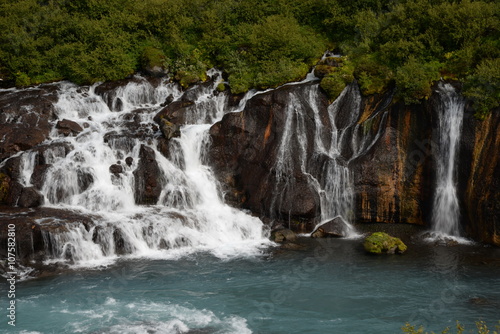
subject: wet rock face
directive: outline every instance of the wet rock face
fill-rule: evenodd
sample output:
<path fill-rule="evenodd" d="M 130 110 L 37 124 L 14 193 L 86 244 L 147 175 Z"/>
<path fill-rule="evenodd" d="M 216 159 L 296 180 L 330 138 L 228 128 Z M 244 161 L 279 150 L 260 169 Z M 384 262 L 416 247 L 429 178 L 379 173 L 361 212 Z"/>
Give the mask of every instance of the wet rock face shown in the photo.
<path fill-rule="evenodd" d="M 332 220 L 321 225 L 312 235 L 313 238 L 338 237 L 346 237 L 348 230 L 346 223 L 341 218 L 337 217 Z"/>
<path fill-rule="evenodd" d="M 286 219 L 313 219 L 319 215 L 319 196 L 311 186 L 303 172 L 299 163 L 295 163 L 277 178 L 275 167 L 279 158 L 279 149 L 282 135 L 286 125 L 289 104 L 290 94 L 297 95 L 298 103 L 306 107 L 307 102 L 302 100 L 306 98 L 306 92 L 310 85 L 299 86 L 286 86 L 268 93 L 260 94 L 251 99 L 241 113 L 232 113 L 225 115 L 222 121 L 211 127 L 210 134 L 212 143 L 209 156 L 212 165 L 217 176 L 228 189 L 227 193 L 233 195 L 232 199 L 240 202 L 232 204 L 241 206 L 266 217 L 280 217 Z M 313 139 L 315 128 L 313 110 L 304 107 L 307 115 L 304 119 L 307 136 Z M 318 104 L 325 127 L 329 126 L 326 108 L 328 103 L 325 95 L 319 94 Z M 286 152 L 292 156 L 301 154 L 299 143 L 293 138 Z M 309 146 L 307 159 L 313 162 L 312 151 Z"/>
<path fill-rule="evenodd" d="M 19 198 L 18 205 L 23 208 L 28 208 L 37 207 L 43 204 L 43 195 L 34 187 L 24 187 Z"/>
<path fill-rule="evenodd" d="M 59 133 L 63 134 L 65 136 L 73 135 L 74 136 L 78 134 L 83 131 L 83 128 L 77 123 L 73 121 L 65 119 L 62 120 L 57 122 L 56 127 L 58 129 Z"/>
<path fill-rule="evenodd" d="M 166 120 L 171 123 L 178 125 L 187 124 L 187 118 L 186 114 L 189 113 L 190 107 L 194 106 L 194 102 L 189 100 L 179 100 L 181 101 L 176 101 L 169 104 L 164 108 L 154 117 L 154 121 L 158 123 L 162 128 L 162 120 Z"/>
<path fill-rule="evenodd" d="M 459 154 L 458 173 L 457 180 L 459 180 L 457 191 L 461 196 L 459 199 L 462 204 L 461 216 L 465 226 L 465 232 L 476 239 L 500 246 L 500 125 L 500 109 L 496 109 L 482 122 L 474 118 L 471 110 L 465 113 Z"/>
<path fill-rule="evenodd" d="M 139 156 L 139 160 L 137 168 L 134 172 L 135 182 L 135 200 L 137 204 L 156 204 L 162 191 L 163 185 L 162 175 L 156 159 L 154 150 L 144 145 L 141 145 Z"/>
<path fill-rule="evenodd" d="M 43 261 L 54 257 L 53 248 L 51 242 L 51 238 L 47 237 L 50 234 L 63 233 L 68 230 L 66 226 L 83 224 L 87 228 L 93 225 L 93 217 L 83 216 L 71 211 L 46 208 L 40 208 L 32 209 L 22 208 L 0 207 L 0 221 L 4 224 L 0 224 L 0 256 L 6 259 L 7 255 L 8 224 L 15 224 L 17 249 L 16 259 L 18 264 L 35 268 L 34 276 L 41 274 L 40 270 L 48 270 L 43 266 Z M 43 224 L 39 224 L 42 219 Z"/>
<path fill-rule="evenodd" d="M 432 116 L 429 106 L 406 107 L 398 103 L 387 108 L 387 120 L 382 124 L 376 124 L 375 120 L 365 126 L 376 127 L 381 127 L 381 136 L 375 144 L 367 153 L 351 162 L 351 168 L 353 172 L 355 192 L 355 205 L 356 221 L 363 223 L 407 223 L 423 225 L 429 222 L 432 205 L 433 187 L 434 181 L 433 177 Z M 369 99 L 364 102 L 364 113 L 370 113 L 372 108 L 378 103 L 375 99 Z"/>
<path fill-rule="evenodd" d="M 0 162 L 5 159 L 18 152 L 30 149 L 41 143 L 48 138 L 51 128 L 50 122 L 54 117 L 54 109 L 53 105 L 57 100 L 57 86 L 46 85 L 39 88 L 22 90 L 10 90 L 0 91 L 0 137 L 2 140 L 0 143 Z"/>

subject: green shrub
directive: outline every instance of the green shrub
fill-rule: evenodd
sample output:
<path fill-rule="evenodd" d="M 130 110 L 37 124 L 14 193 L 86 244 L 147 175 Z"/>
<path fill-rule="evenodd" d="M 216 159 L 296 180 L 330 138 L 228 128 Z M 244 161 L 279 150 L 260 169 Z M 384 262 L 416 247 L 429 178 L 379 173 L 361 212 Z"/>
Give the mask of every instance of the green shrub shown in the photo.
<path fill-rule="evenodd" d="M 397 69 L 395 77 L 397 92 L 397 96 L 403 100 L 405 104 L 419 103 L 419 100 L 426 99 L 431 95 L 433 82 L 439 80 L 441 64 L 437 62 L 424 63 L 420 62 L 413 57 L 409 57 L 411 58 L 402 66 Z"/>
<path fill-rule="evenodd" d="M 376 60 L 375 55 L 366 55 L 356 59 L 356 66 L 354 72 L 354 74 L 357 79 L 363 94 L 366 95 L 379 94 L 386 90 L 389 85 L 394 79 L 393 71 L 385 65 L 382 64 Z"/>
<path fill-rule="evenodd" d="M 346 59 L 342 59 L 342 61 L 337 61 L 338 67 L 330 67 L 329 73 L 321 79 L 320 86 L 327 94 L 330 101 L 335 100 L 341 93 L 347 85 L 353 82 L 354 78 L 354 67 L 352 63 Z"/>
<path fill-rule="evenodd" d="M 144 69 L 150 69 L 159 68 L 164 69 L 168 68 L 168 62 L 167 58 L 162 50 L 156 47 L 150 46 L 145 46 L 141 56 L 141 67 Z"/>
<path fill-rule="evenodd" d="M 480 118 L 484 118 L 491 109 L 496 108 L 500 106 L 500 58 L 496 58 L 494 59 L 486 59 L 481 62 L 474 71 L 473 73 L 466 78 L 464 90 L 464 95 L 473 101 L 476 112 L 476 117 Z"/>

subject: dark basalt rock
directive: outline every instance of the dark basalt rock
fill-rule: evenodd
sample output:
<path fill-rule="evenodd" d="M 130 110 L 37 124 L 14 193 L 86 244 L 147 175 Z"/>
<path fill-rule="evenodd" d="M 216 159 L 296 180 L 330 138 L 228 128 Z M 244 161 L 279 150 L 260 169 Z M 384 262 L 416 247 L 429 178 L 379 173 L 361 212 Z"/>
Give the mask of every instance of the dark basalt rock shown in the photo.
<path fill-rule="evenodd" d="M 34 275 L 39 275 L 44 271 L 49 269 L 42 262 L 54 256 L 53 251 L 51 235 L 67 231 L 67 226 L 83 224 L 87 230 L 94 225 L 92 221 L 93 217 L 87 215 L 83 216 L 75 212 L 56 209 L 44 208 L 22 208 L 0 207 L 0 225 L 0 256 L 5 259 L 7 256 L 8 224 L 14 224 L 16 232 L 16 260 L 18 264 L 35 268 Z M 44 224 L 39 224 L 42 219 Z M 67 256 L 72 255 L 68 252 Z"/>
<path fill-rule="evenodd" d="M 156 204 L 161 193 L 163 186 L 161 178 L 161 171 L 157 163 L 154 150 L 144 145 L 141 145 L 139 156 L 139 160 L 137 168 L 134 172 L 135 182 L 135 200 L 137 204 Z"/>
<path fill-rule="evenodd" d="M 174 97 L 173 94 L 169 94 L 169 95 L 166 99 L 161 105 L 163 107 L 165 107 L 174 101 Z"/>
<path fill-rule="evenodd" d="M 125 240 L 123 236 L 121 231 L 119 229 L 115 229 L 113 233 L 113 237 L 115 248 L 115 253 L 119 255 L 122 255 L 127 253 L 125 245 L 126 245 Z"/>
<path fill-rule="evenodd" d="M 216 175 L 225 188 L 225 193 L 231 195 L 225 200 L 233 198 L 237 203 L 232 204 L 248 209 L 262 217 L 279 217 L 284 220 L 311 220 L 319 215 L 319 197 L 308 181 L 308 177 L 302 173 L 299 163 L 293 164 L 287 174 L 278 179 L 274 171 L 281 139 L 287 116 L 287 107 L 292 93 L 306 112 L 304 119 L 308 138 L 314 138 L 315 125 L 313 111 L 308 105 L 310 83 L 305 85 L 285 86 L 270 92 L 257 95 L 247 102 L 245 109 L 239 113 L 230 113 L 225 115 L 221 122 L 217 123 L 210 128 L 211 144 L 209 159 Z M 328 100 L 320 91 L 317 102 L 322 121 L 325 127 L 325 141 L 329 140 L 328 135 L 330 126 L 327 110 Z M 287 149 L 292 157 L 300 155 L 301 148 L 294 139 Z M 312 140 L 309 140 L 307 149 L 308 161 L 315 163 L 312 147 Z M 280 196 L 275 197 L 278 188 Z"/>
<path fill-rule="evenodd" d="M 32 176 L 31 174 L 30 182 L 37 190 L 41 190 L 42 187 L 45 179 L 45 176 L 48 170 L 53 165 L 49 164 L 42 164 L 44 165 L 39 165 L 35 166 L 34 170 Z"/>
<path fill-rule="evenodd" d="M 171 138 L 178 137 L 181 135 L 180 130 L 180 126 L 169 121 L 164 118 L 163 117 L 160 121 L 160 129 L 164 136 L 167 140 L 170 140 Z"/>
<path fill-rule="evenodd" d="M 0 92 L 0 137 L 2 140 L 0 143 L 0 161 L 4 160 L 17 152 L 27 150 L 32 148 L 46 140 L 50 134 L 51 126 L 50 122 L 54 117 L 54 108 L 53 104 L 57 101 L 57 87 L 48 85 L 43 87 L 33 89 L 17 90 L 8 90 Z"/>
<path fill-rule="evenodd" d="M 73 121 L 65 119 L 62 120 L 57 122 L 56 127 L 58 129 L 59 133 L 64 135 L 65 136 L 73 135 L 73 136 L 78 134 L 83 131 L 83 128 L 77 123 Z"/>
<path fill-rule="evenodd" d="M 129 166 L 131 166 L 133 163 L 133 158 L 131 157 L 127 157 L 125 160 L 126 164 Z"/>
<path fill-rule="evenodd" d="M 348 227 L 341 217 L 337 217 L 332 220 L 323 224 L 314 231 L 311 236 L 314 238 L 335 237 L 345 237 L 348 231 Z"/>
<path fill-rule="evenodd" d="M 193 101 L 180 100 L 182 101 L 176 101 L 171 103 L 166 107 L 156 114 L 153 120 L 160 125 L 160 129 L 162 125 L 160 120 L 164 119 L 174 124 L 181 125 L 186 123 L 186 113 L 188 113 L 190 107 L 195 106 Z"/>
<path fill-rule="evenodd" d="M 297 235 L 292 231 L 288 229 L 283 228 L 273 231 L 271 234 L 271 240 L 278 243 L 291 242 L 296 241 L 297 239 Z"/>
<path fill-rule="evenodd" d="M 118 174 L 123 173 L 123 166 L 120 164 L 114 164 L 109 167 L 110 173 L 117 175 Z"/>

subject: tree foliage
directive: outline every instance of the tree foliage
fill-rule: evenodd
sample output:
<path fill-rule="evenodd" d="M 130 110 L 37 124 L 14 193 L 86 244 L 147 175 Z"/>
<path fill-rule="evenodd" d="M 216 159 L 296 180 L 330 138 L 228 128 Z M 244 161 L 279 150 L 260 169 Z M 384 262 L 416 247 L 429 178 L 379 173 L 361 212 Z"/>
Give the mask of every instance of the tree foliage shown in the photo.
<path fill-rule="evenodd" d="M 378 93 L 395 84 L 399 98 L 408 103 L 415 103 L 429 95 L 432 83 L 440 78 L 462 80 L 465 94 L 472 99 L 479 113 L 498 106 L 498 60 L 500 56 L 500 2 L 492 0 L 268 0 L 107 0 L 0 0 L 0 78 L 20 86 L 63 79 L 81 83 L 118 79 L 145 68 L 162 67 L 185 85 L 204 79 L 204 72 L 209 67 L 218 66 L 227 73 L 231 90 L 238 93 L 253 88 L 268 88 L 303 77 L 327 48 L 348 56 L 353 74 L 365 94 Z M 336 92 L 349 80 L 333 74 L 324 78 L 324 86 Z"/>

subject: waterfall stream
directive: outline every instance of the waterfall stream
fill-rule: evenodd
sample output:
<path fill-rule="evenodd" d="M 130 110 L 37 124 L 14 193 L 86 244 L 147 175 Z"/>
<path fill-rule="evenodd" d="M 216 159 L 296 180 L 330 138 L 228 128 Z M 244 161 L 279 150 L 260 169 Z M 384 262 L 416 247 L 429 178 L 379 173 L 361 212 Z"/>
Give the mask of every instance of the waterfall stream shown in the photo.
<path fill-rule="evenodd" d="M 307 183 L 318 194 L 320 202 L 320 219 L 316 223 L 316 228 L 335 219 L 340 220 L 343 224 L 343 236 L 348 237 L 354 237 L 359 236 L 352 225 L 354 217 L 353 209 L 354 201 L 354 194 L 352 173 L 349 168 L 349 162 L 365 152 L 378 140 L 381 131 L 377 132 L 375 136 L 365 135 L 358 139 L 357 135 L 361 126 L 358 121 L 360 115 L 361 95 L 356 85 L 348 86 L 332 104 L 326 110 L 329 124 L 327 128 L 318 106 L 319 85 L 307 85 L 291 92 L 287 100 L 285 122 L 280 141 L 276 162 L 274 168 L 276 181 L 271 208 L 273 212 L 283 212 L 279 209 L 287 199 L 286 193 L 295 187 L 299 187 L 296 178 L 289 176 L 298 170 L 307 178 Z M 309 127 L 314 127 L 313 135 L 308 134 L 307 118 L 314 118 L 314 123 Z M 343 154 L 347 150 L 351 154 Z"/>
<path fill-rule="evenodd" d="M 94 226 L 85 226 L 76 222 L 55 233 L 45 233 L 46 245 L 50 245 L 51 262 L 64 262 L 82 266 L 93 266 L 112 262 L 120 256 L 158 258 L 174 258 L 202 250 L 222 258 L 241 255 L 259 254 L 262 247 L 269 244 L 263 224 L 260 220 L 224 204 L 214 176 L 204 160 L 208 143 L 208 131 L 211 125 L 222 118 L 225 113 L 237 110 L 226 107 L 226 94 L 214 94 L 217 81 L 190 93 L 196 100 L 186 116 L 186 125 L 181 127 L 181 135 L 169 141 L 169 159 L 162 155 L 156 146 L 160 135 L 153 118 L 169 95 L 178 100 L 182 94 L 177 85 L 163 81 L 155 86 L 142 77 L 137 77 L 126 85 L 100 95 L 95 92 L 96 86 L 81 87 L 61 82 L 59 89 L 59 100 L 55 106 L 58 119 L 76 122 L 84 130 L 75 136 L 63 136 L 54 125 L 49 146 L 43 152 L 27 151 L 21 157 L 21 181 L 28 186 L 35 167 L 35 159 L 42 159 L 48 167 L 44 175 L 41 191 L 45 199 L 45 206 L 76 211 L 93 216 Z M 136 184 L 139 176 L 135 174 L 145 151 L 153 155 L 157 165 L 154 178 L 161 190 L 157 202 L 146 206 L 137 204 Z M 38 223 L 43 225 L 46 221 L 42 218 Z"/>
<path fill-rule="evenodd" d="M 445 84 L 441 83 L 439 86 L 440 99 L 441 103 L 438 110 L 439 118 L 439 124 L 437 138 L 437 152 L 436 156 L 437 164 L 437 182 L 435 190 L 433 212 L 432 216 L 433 222 L 433 233 L 438 237 L 446 237 L 447 236 L 456 237 L 460 236 L 460 229 L 459 225 L 460 211 L 456 190 L 456 176 L 457 154 L 461 131 L 465 101 L 450 84 Z"/>

